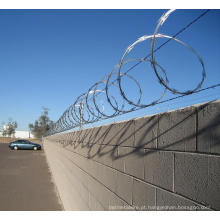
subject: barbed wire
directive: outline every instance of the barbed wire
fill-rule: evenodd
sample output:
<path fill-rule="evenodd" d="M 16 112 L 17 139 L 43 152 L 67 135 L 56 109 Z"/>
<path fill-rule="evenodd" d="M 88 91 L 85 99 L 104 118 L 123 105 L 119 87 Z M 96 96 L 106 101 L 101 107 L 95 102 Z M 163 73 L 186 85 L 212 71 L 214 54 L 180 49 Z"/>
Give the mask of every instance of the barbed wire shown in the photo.
<path fill-rule="evenodd" d="M 162 101 L 158 102 L 154 105 L 152 106 L 156 106 L 160 104 L 169 103 L 174 100 L 178 100 L 187 96 L 189 96 L 192 94 L 187 94 L 183 95 L 179 95 L 168 99 L 166 99 Z M 197 94 L 203 91 L 214 89 L 218 87 L 220 87 L 220 84 L 214 84 L 216 85 L 209 86 L 205 88 L 199 90 L 193 93 L 193 94 Z M 129 112 L 125 113 L 123 113 L 116 115 L 119 116 L 124 115 L 128 113 L 131 113 Z M 136 111 L 137 112 L 145 108 L 137 108 Z M 67 130 L 63 130 L 62 132 L 69 130 L 70 129 L 65 129 Z M 218 95 L 219 95 L 219 91 L 218 93 L 215 94 Z M 216 100 L 216 98 L 212 100 L 212 101 Z M 203 95 L 202 97 L 205 98 L 203 97 L 207 97 Z M 76 126 L 77 127 L 72 127 L 74 128 L 78 127 Z M 210 96 L 211 95 L 207 96 L 210 97 Z M 195 99 L 198 100 L 198 98 Z"/>
<path fill-rule="evenodd" d="M 184 42 L 176 38 L 177 36 L 210 11 L 211 10 L 207 10 L 198 16 L 174 35 L 170 36 L 158 33 L 161 26 L 165 23 L 168 18 L 175 10 L 169 10 L 161 16 L 155 29 L 152 35 L 145 35 L 141 37 L 133 43 L 127 48 L 122 56 L 118 65 L 113 70 L 113 71 L 89 88 L 88 92 L 80 95 L 72 105 L 68 108 L 66 110 L 59 119 L 50 129 L 46 135 L 50 135 L 72 129 L 78 127 L 82 128 L 82 125 L 97 122 L 101 120 L 112 118 L 124 114 L 144 108 L 165 102 L 160 100 L 166 95 L 167 90 L 174 94 L 179 96 L 169 99 L 167 101 L 202 91 L 208 88 L 202 89 L 201 88 L 206 76 L 205 66 L 203 60 L 193 48 Z M 182 45 L 191 51 L 194 56 L 198 59 L 202 67 L 201 79 L 195 87 L 189 90 L 183 91 L 173 88 L 169 84 L 169 80 L 165 69 L 157 62 L 154 54 L 171 40 L 172 40 Z M 143 92 L 139 82 L 134 76 L 127 73 L 143 62 L 148 62 L 150 63 L 159 82 L 164 88 L 159 98 L 156 99 L 148 103 L 142 101 Z M 138 59 L 126 59 L 130 52 L 139 44 L 147 40 L 151 40 L 151 49 L 149 55 Z M 135 100 L 129 99 L 122 87 L 122 80 L 127 78 L 132 81 L 138 90 L 138 95 Z M 162 38 L 169 39 L 155 49 L 155 43 L 158 38 Z M 135 62 L 137 63 L 124 72 L 122 70 L 123 65 L 132 63 L 130 62 Z M 115 97 L 109 90 L 112 86 L 117 92 L 121 100 Z M 220 85 L 219 84 L 209 88 L 213 88 Z M 162 72 L 163 76 L 159 73 Z"/>

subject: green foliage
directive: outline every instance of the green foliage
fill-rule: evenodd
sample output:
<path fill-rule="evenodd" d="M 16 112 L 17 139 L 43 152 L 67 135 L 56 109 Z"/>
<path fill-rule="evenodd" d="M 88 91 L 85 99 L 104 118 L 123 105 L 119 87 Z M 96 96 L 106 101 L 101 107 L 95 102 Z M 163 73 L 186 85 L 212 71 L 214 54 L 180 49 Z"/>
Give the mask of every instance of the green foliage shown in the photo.
<path fill-rule="evenodd" d="M 3 137 L 7 136 L 7 130 L 2 130 L 2 135 Z"/>
<path fill-rule="evenodd" d="M 36 138 L 42 138 L 50 128 L 53 124 L 53 123 L 52 119 L 51 121 L 48 115 L 48 110 L 47 108 L 43 108 L 43 112 L 37 121 L 36 119 L 34 123 L 35 124 L 29 124 L 29 128 L 31 132 L 34 136 Z"/>
<path fill-rule="evenodd" d="M 8 123 L 6 124 L 5 125 L 5 129 L 2 130 L 2 136 L 6 136 L 10 137 L 14 136 L 15 132 L 15 130 L 17 127 L 17 123 L 16 121 L 12 121 L 12 119 L 9 119 Z"/>

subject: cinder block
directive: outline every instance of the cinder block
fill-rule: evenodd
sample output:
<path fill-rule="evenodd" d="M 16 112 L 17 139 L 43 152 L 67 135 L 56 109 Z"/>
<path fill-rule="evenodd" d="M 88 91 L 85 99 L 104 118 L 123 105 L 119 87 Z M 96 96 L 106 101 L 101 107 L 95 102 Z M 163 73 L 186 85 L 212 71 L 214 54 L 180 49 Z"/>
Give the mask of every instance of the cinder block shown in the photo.
<path fill-rule="evenodd" d="M 87 156 L 89 159 L 96 160 L 96 162 L 98 157 L 99 159 L 99 152 L 100 146 L 97 144 L 93 144 L 88 143 L 84 144 L 84 146 L 87 151 Z"/>
<path fill-rule="evenodd" d="M 90 148 L 88 144 L 79 143 L 78 146 L 77 144 L 74 150 L 76 152 L 85 157 L 88 157 L 88 153 Z"/>
<path fill-rule="evenodd" d="M 157 146 L 157 141 L 158 123 L 158 115 L 156 115 L 152 116 L 139 118 L 134 120 L 135 128 L 135 147 L 139 147 L 140 148 L 144 147 L 149 148 L 156 148 Z"/>
<path fill-rule="evenodd" d="M 128 147 L 118 147 L 118 154 L 117 159 L 121 158 L 124 164 L 123 163 L 124 172 L 128 174 L 136 177 L 142 179 L 144 179 L 144 157 L 145 153 L 144 149 L 140 149 Z"/>
<path fill-rule="evenodd" d="M 84 130 L 79 130 L 78 133 L 78 142 L 83 143 L 85 132 Z"/>
<path fill-rule="evenodd" d="M 84 158 L 84 157 L 77 154 L 71 154 L 68 152 L 66 152 L 65 159 L 69 158 L 67 159 L 69 160 L 74 164 L 80 168 L 83 169 L 85 166 L 86 168 L 86 158 Z"/>
<path fill-rule="evenodd" d="M 83 130 L 83 133 L 81 139 L 82 143 L 88 143 L 89 138 L 91 134 L 91 128 Z"/>
<path fill-rule="evenodd" d="M 90 163 L 89 163 L 91 160 L 87 158 L 84 158 L 84 164 L 83 168 L 86 173 L 89 173 L 90 167 L 89 168 Z"/>
<path fill-rule="evenodd" d="M 61 198 L 64 204 L 65 209 L 68 210 L 88 210 L 87 201 L 88 199 L 83 198 L 81 193 L 83 191 L 75 188 L 81 184 L 77 183 L 77 179 L 72 177 L 71 172 L 70 173 L 68 166 L 71 164 L 68 162 L 63 160 L 63 158 L 60 158 L 60 160 L 57 160 L 56 165 L 58 165 L 54 170 L 56 171 L 54 176 L 56 181 Z"/>
<path fill-rule="evenodd" d="M 114 157 L 113 155 L 116 153 L 114 149 L 116 147 L 112 146 L 104 145 L 94 144 L 86 143 L 88 144 L 84 144 L 83 147 L 79 148 L 79 151 L 77 152 L 81 153 L 82 149 L 84 151 L 83 155 L 87 157 L 88 157 L 88 159 L 94 160 L 101 163 L 112 167 L 112 164 Z"/>
<path fill-rule="evenodd" d="M 116 192 L 117 176 L 117 171 L 116 171 L 109 167 L 103 166 L 105 165 L 98 164 L 98 172 L 97 179 L 104 185 L 109 189 L 114 192 Z"/>
<path fill-rule="evenodd" d="M 96 128 L 91 128 L 91 133 L 88 139 L 88 143 L 89 143 L 93 144 L 98 143 L 100 131 L 101 131 L 102 127 L 94 127 Z"/>
<path fill-rule="evenodd" d="M 68 140 L 69 144 L 70 144 L 75 141 L 76 137 L 76 132 L 71 132 L 67 134 L 67 138 L 66 139 Z"/>
<path fill-rule="evenodd" d="M 106 125 L 99 127 L 99 128 L 96 132 L 96 137 L 97 143 L 101 145 L 105 144 L 109 144 L 105 141 L 110 139 L 112 138 L 111 136 L 111 132 L 110 132 L 113 126 L 113 124 L 109 124 L 111 125 Z"/>
<path fill-rule="evenodd" d="M 80 149 L 82 145 L 82 143 L 74 142 L 72 142 L 72 143 L 66 146 L 65 149 L 68 150 L 72 152 L 76 152 L 80 151 Z"/>
<path fill-rule="evenodd" d="M 128 146 L 133 147 L 134 145 L 134 139 L 135 127 L 134 122 L 135 121 L 131 120 L 129 121 L 118 123 L 117 122 L 116 127 L 117 127 L 116 132 L 118 129 L 119 133 L 116 138 L 118 138 L 115 140 L 116 142 L 113 141 L 113 145 L 122 146 Z"/>
<path fill-rule="evenodd" d="M 114 156 L 112 163 L 113 168 L 114 168 L 119 171 L 124 172 L 124 158 L 122 157 L 120 157 L 120 152 L 119 147 L 117 147 L 114 152 L 115 153 Z"/>
<path fill-rule="evenodd" d="M 92 132 L 93 134 L 92 128 L 88 128 L 90 129 L 86 129 L 85 128 L 84 133 L 82 140 L 83 143 L 89 143 L 91 138 Z"/>
<path fill-rule="evenodd" d="M 105 126 L 98 127 L 96 131 L 96 143 L 97 143 L 101 145 L 103 144 L 103 140 L 107 134 L 106 130 L 108 130 L 109 126 L 112 126 L 110 125 L 103 125 Z"/>
<path fill-rule="evenodd" d="M 95 161 L 91 159 L 89 159 L 85 162 L 88 163 L 84 166 L 86 167 L 89 174 L 96 179 L 100 179 L 98 178 L 99 176 L 99 164 Z"/>
<path fill-rule="evenodd" d="M 105 131 L 103 131 L 104 133 L 102 134 L 103 138 L 102 140 L 102 144 L 108 145 L 129 146 L 133 147 L 134 145 L 134 121 L 132 120 L 129 121 L 112 124 L 107 127 L 105 127 Z"/>
<path fill-rule="evenodd" d="M 126 202 L 121 199 L 116 195 L 113 193 L 109 193 L 109 209 L 107 210 L 112 211 L 125 211 L 134 210 L 134 208 L 130 205 L 126 203 Z"/>
<path fill-rule="evenodd" d="M 207 204 L 208 204 L 213 208 L 217 210 L 220 210 L 220 157 L 214 156 L 208 156 L 208 162 L 209 166 L 208 175 L 209 173 L 208 180 L 208 191 L 206 195 L 207 195 Z"/>
<path fill-rule="evenodd" d="M 80 139 L 81 133 L 82 131 L 80 129 L 79 131 L 75 131 L 75 141 L 80 143 Z"/>
<path fill-rule="evenodd" d="M 104 211 L 105 209 L 104 208 L 96 198 L 90 193 L 89 194 L 89 207 L 90 211 Z"/>
<path fill-rule="evenodd" d="M 196 151 L 196 112 L 194 107 L 190 107 L 188 108 L 182 109 L 170 112 L 169 112 L 159 115 L 158 138 L 158 148 L 161 149 L 171 150 L 186 151 Z"/>
<path fill-rule="evenodd" d="M 156 192 L 156 188 L 138 180 L 134 179 L 133 188 L 133 206 L 138 210 L 153 210 L 153 206 L 157 205 L 156 204 L 155 198 Z"/>
<path fill-rule="evenodd" d="M 98 158 L 97 158 L 99 162 L 108 166 L 113 167 L 113 162 L 116 154 L 117 146 L 103 145 L 99 145 L 99 149 Z"/>
<path fill-rule="evenodd" d="M 98 186 L 97 180 L 90 175 L 89 174 L 87 179 L 88 183 L 88 191 L 97 199 L 96 193 L 97 195 L 99 184 Z"/>
<path fill-rule="evenodd" d="M 207 205 L 207 194 L 211 192 L 208 191 L 208 165 L 209 167 L 208 161 L 208 157 L 203 155 L 192 155 L 185 153 L 175 153 L 175 169 L 174 189 L 177 193 L 187 197 L 202 204 Z M 214 190 L 215 192 L 215 189 L 211 189 L 209 190 Z"/>
<path fill-rule="evenodd" d="M 156 185 L 169 190 L 172 190 L 173 186 L 173 153 L 171 152 L 165 152 L 161 151 L 149 150 L 146 149 L 145 152 L 144 161 L 145 177 L 145 181 Z"/>
<path fill-rule="evenodd" d="M 76 142 L 71 145 L 69 145 L 67 149 L 69 149 L 73 152 L 80 153 L 82 147 L 82 143 Z"/>
<path fill-rule="evenodd" d="M 176 211 L 187 211 L 204 210 L 209 210 L 209 209 L 203 206 L 197 204 L 176 194 L 171 193 L 163 190 L 157 189 L 156 190 L 156 210 L 167 211 L 165 210 Z"/>
<path fill-rule="evenodd" d="M 83 171 L 79 169 L 75 166 L 72 164 L 71 163 L 69 168 L 66 164 L 65 168 L 66 167 L 65 171 L 64 171 L 67 176 L 68 180 L 70 183 L 72 188 L 77 192 L 78 196 L 79 197 L 81 198 L 84 204 L 83 207 L 86 207 L 84 206 L 85 204 L 87 208 L 89 206 L 89 193 L 85 184 L 85 179 L 80 177 L 85 177 L 83 176 L 82 175 Z M 88 208 L 84 209 L 87 210 L 88 210 Z"/>
<path fill-rule="evenodd" d="M 217 102 L 209 103 L 205 104 L 198 107 L 198 139 L 197 150 L 200 152 L 216 153 L 220 153 L 220 101 L 215 101 Z"/>
<path fill-rule="evenodd" d="M 97 200 L 98 200 L 102 207 L 106 210 L 110 209 L 109 208 L 109 199 L 111 195 L 111 191 L 110 191 L 102 184 L 96 180 L 92 178 L 91 177 L 88 181 L 90 182 L 88 183 L 90 188 L 89 189 L 90 191 L 96 199 Z"/>
<path fill-rule="evenodd" d="M 133 179 L 132 177 L 122 173 L 118 172 L 117 173 L 117 179 L 116 194 L 123 199 L 130 205 L 132 205 L 132 191 L 133 183 Z"/>

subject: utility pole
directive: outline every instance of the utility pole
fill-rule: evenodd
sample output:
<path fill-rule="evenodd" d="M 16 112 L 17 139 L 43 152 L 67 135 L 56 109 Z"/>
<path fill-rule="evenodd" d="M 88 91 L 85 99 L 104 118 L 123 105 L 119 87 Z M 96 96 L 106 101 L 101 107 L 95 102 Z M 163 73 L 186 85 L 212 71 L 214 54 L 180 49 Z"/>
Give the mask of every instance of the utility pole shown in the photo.
<path fill-rule="evenodd" d="M 84 103 L 82 102 L 80 102 L 80 131 L 82 129 L 83 119 L 84 105 Z"/>

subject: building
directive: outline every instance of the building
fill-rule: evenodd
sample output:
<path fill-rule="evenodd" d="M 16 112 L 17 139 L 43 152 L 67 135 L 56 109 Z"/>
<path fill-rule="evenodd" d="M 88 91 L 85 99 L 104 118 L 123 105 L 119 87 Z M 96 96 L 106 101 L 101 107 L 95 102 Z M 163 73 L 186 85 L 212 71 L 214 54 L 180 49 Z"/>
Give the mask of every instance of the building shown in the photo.
<path fill-rule="evenodd" d="M 31 133 L 30 131 L 20 131 L 16 130 L 14 136 L 16 138 L 21 138 L 25 139 L 30 138 L 34 138 L 34 137 Z"/>
<path fill-rule="evenodd" d="M 15 135 L 14 133 L 13 138 L 19 138 L 23 139 L 34 138 L 34 137 L 31 133 L 30 131 L 23 131 L 15 130 Z M 6 126 L 3 126 L 3 130 L 7 129 Z M 0 137 L 2 137 L 2 131 L 0 131 Z"/>

